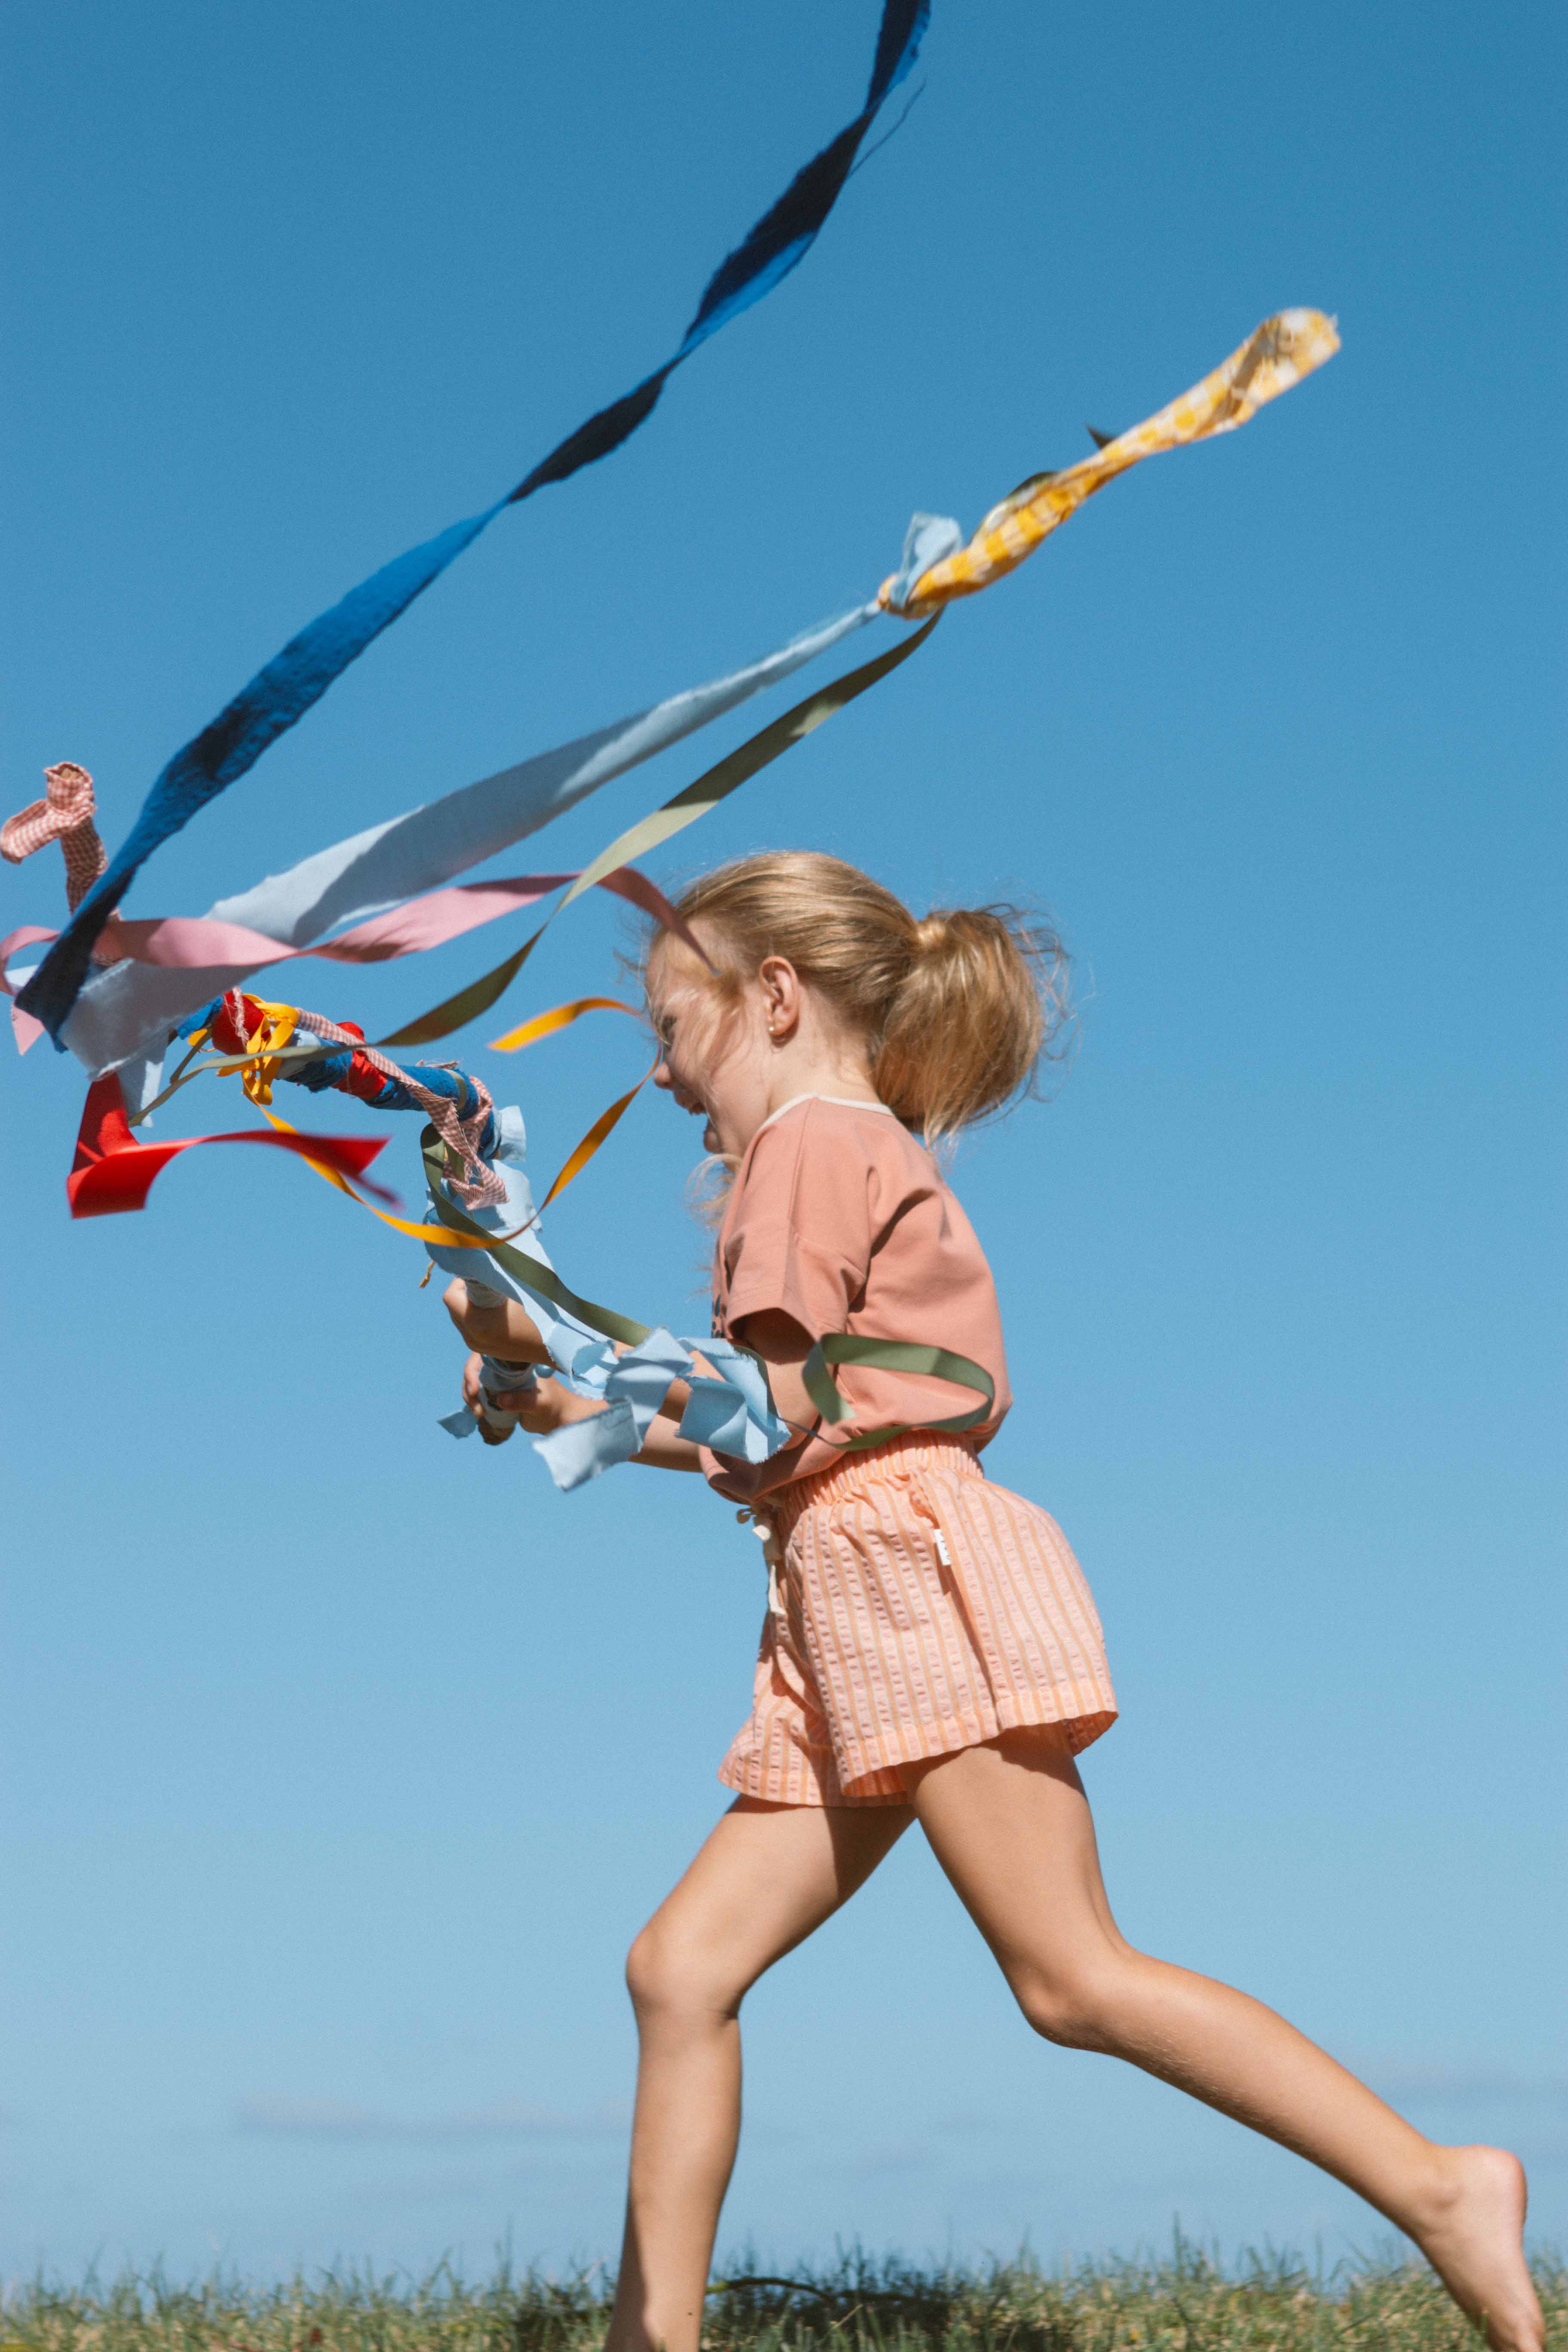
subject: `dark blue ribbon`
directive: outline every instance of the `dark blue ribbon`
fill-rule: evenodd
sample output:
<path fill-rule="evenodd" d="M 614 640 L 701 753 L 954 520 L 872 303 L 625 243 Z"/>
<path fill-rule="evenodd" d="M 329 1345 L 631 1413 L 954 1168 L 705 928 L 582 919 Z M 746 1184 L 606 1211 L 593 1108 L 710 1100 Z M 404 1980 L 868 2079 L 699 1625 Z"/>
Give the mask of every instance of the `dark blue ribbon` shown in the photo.
<path fill-rule="evenodd" d="M 837 198 L 879 108 L 911 66 L 929 17 L 931 0 L 885 0 L 866 105 L 856 119 L 797 173 L 783 195 L 715 271 L 675 355 L 626 395 L 593 415 L 529 473 L 507 497 L 385 565 L 294 637 L 202 731 L 171 759 L 153 783 L 131 833 L 16 1001 L 58 1037 L 89 970 L 91 948 L 146 858 L 239 777 L 321 697 L 339 676 L 506 509 L 612 452 L 649 416 L 669 375 L 713 333 L 776 285 L 806 254 Z"/>

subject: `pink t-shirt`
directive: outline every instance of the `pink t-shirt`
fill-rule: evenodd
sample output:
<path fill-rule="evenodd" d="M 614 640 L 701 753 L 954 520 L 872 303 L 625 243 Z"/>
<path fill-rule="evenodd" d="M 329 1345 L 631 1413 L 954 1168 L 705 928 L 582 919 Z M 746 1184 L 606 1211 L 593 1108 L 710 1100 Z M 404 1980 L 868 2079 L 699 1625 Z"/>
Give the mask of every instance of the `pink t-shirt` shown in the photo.
<path fill-rule="evenodd" d="M 713 1328 L 728 1338 L 745 1316 L 782 1309 L 815 1339 L 836 1333 L 937 1344 L 980 1364 L 996 1383 L 989 1417 L 963 1434 L 979 1448 L 995 1433 L 1011 1404 L 998 1304 L 990 1269 L 966 1216 L 927 1151 L 892 1113 L 876 1105 L 808 1095 L 786 1106 L 759 1129 L 741 1163 L 715 1252 Z M 963 1412 L 977 1402 L 974 1391 L 927 1376 L 840 1365 L 834 1377 L 855 1418 L 831 1431 L 835 1437 L 898 1422 L 920 1425 Z M 743 1503 L 844 1459 L 843 1446 L 816 1434 L 756 1466 L 702 1449 L 703 1470 L 718 1491 Z"/>

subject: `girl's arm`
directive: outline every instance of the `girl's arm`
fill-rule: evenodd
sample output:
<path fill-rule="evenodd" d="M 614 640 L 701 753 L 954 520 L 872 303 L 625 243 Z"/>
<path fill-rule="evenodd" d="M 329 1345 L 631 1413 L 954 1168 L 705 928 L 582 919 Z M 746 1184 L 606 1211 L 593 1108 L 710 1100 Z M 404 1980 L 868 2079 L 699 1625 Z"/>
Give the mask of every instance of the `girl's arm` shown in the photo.
<path fill-rule="evenodd" d="M 443 1303 L 458 1332 L 478 1353 L 522 1368 L 552 1361 L 536 1324 L 521 1305 L 509 1298 L 496 1297 L 494 1304 L 481 1304 L 469 1297 L 468 1286 L 461 1277 L 455 1277 L 443 1295 Z"/>
<path fill-rule="evenodd" d="M 553 1377 L 540 1380 L 525 1390 L 486 1396 L 479 1381 L 483 1356 L 477 1352 L 468 1357 L 463 1377 L 463 1397 L 487 1444 L 503 1444 L 512 1433 L 510 1428 L 496 1429 L 483 1418 L 485 1403 L 515 1414 L 517 1423 L 531 1435 L 546 1435 L 565 1425 L 596 1416 L 606 1409 L 603 1401 L 578 1396 Z M 676 1382 L 647 1433 L 642 1449 L 632 1459 L 648 1465 L 675 1470 L 701 1471 L 698 1446 L 678 1434 L 688 1392 L 683 1382 Z"/>
<path fill-rule="evenodd" d="M 800 1370 L 814 1344 L 811 1336 L 785 1312 L 769 1309 L 744 1318 L 736 1325 L 735 1339 L 763 1359 L 776 1411 L 802 1433 L 794 1443 L 802 1445 L 822 1418 L 804 1383 Z M 661 1468 L 700 1470 L 701 1466 L 698 1446 L 679 1435 L 679 1424 L 689 1392 L 685 1382 L 674 1383 L 636 1459 Z"/>
<path fill-rule="evenodd" d="M 483 1307 L 471 1301 L 459 1276 L 447 1288 L 443 1300 L 458 1330 L 477 1351 L 465 1373 L 464 1395 L 478 1418 L 478 1355 L 524 1367 L 551 1361 L 533 1319 L 513 1300 Z M 799 1374 L 813 1344 L 810 1336 L 789 1315 L 772 1309 L 745 1318 L 735 1335 L 764 1360 L 776 1407 L 784 1417 L 805 1434 L 820 1419 Z M 699 1446 L 678 1433 L 689 1392 L 685 1381 L 673 1381 L 634 1460 L 650 1467 L 700 1473 Z M 546 1434 L 565 1423 L 587 1418 L 605 1409 L 598 1401 L 578 1397 L 552 1378 L 540 1380 L 536 1391 L 491 1399 L 504 1409 L 518 1411 L 521 1425 L 532 1434 Z M 490 1432 L 480 1420 L 480 1433 L 492 1443 L 504 1442 L 504 1434 Z"/>
<path fill-rule="evenodd" d="M 821 1417 L 801 1377 L 802 1368 L 814 1344 L 810 1335 L 789 1315 L 779 1309 L 768 1309 L 742 1318 L 734 1329 L 737 1340 L 761 1356 L 767 1367 L 770 1386 L 778 1412 L 805 1436 L 817 1427 Z"/>
<path fill-rule="evenodd" d="M 640 1450 L 631 1460 L 645 1465 L 668 1470 L 700 1473 L 702 1466 L 698 1444 L 679 1435 L 679 1424 L 689 1391 L 684 1382 L 676 1381 L 648 1428 Z"/>

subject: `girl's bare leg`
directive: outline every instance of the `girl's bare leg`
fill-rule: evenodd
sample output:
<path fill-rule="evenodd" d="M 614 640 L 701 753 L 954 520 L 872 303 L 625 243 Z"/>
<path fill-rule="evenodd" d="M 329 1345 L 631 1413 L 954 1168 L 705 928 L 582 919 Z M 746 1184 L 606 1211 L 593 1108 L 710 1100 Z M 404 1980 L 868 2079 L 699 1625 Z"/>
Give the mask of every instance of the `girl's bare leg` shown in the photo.
<path fill-rule="evenodd" d="M 992 1948 L 1030 2023 L 1052 2041 L 1121 2056 L 1304 2156 L 1353 2189 L 1420 2245 L 1464 2311 L 1484 2323 L 1497 2352 L 1540 2352 L 1542 2321 L 1521 2249 L 1526 2183 L 1518 2160 L 1501 2149 L 1439 2147 L 1425 2138 L 1334 2061 L 1266 2006 L 1222 1984 L 1132 1950 L 1119 1934 L 1103 1889 L 1089 1809 L 1062 1733 L 1050 1729 L 1019 1733 L 904 1771 L 918 1817 L 942 1867 Z"/>
<path fill-rule="evenodd" d="M 606 2352 L 697 2352 L 716 2225 L 734 2160 L 741 2119 L 740 2002 L 765 1969 L 812 1933 L 862 1885 L 911 1821 L 906 1806 L 787 1808 L 742 1798 L 721 1821 L 684 1876 L 633 1944 L 626 1974 L 637 2018 L 640 2050 L 625 2242 Z"/>

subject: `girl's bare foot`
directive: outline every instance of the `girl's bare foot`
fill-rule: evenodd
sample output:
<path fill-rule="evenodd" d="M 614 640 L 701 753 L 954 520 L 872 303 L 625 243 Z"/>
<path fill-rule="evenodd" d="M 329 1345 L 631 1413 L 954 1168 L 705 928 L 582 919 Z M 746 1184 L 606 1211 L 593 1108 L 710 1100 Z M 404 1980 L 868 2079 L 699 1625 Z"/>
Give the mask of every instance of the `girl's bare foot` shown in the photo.
<path fill-rule="evenodd" d="M 1424 2226 L 1410 2231 L 1459 2305 L 1472 2319 L 1484 2324 L 1492 2352 L 1542 2352 L 1544 2324 L 1521 2247 L 1528 2193 L 1523 2168 L 1511 2152 L 1483 2146 L 1440 2149 L 1444 2170 Z"/>

